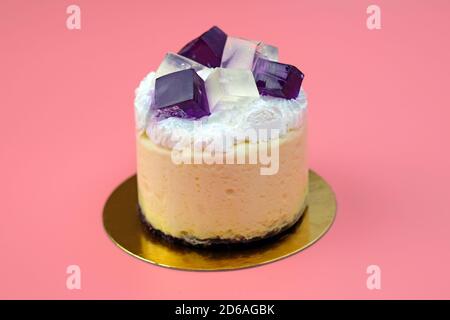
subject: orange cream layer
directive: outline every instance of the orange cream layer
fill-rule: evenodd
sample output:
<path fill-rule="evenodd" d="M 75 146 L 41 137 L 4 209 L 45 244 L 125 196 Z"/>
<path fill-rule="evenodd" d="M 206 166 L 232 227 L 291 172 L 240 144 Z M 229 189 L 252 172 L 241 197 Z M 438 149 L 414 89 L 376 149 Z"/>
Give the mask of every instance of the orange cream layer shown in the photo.
<path fill-rule="evenodd" d="M 264 236 L 271 232 L 275 232 L 297 220 L 305 204 L 308 188 L 308 173 L 306 139 L 306 124 L 298 129 L 290 131 L 283 137 L 271 142 L 279 145 L 279 164 L 278 173 L 271 175 L 261 175 L 261 164 L 175 164 L 171 157 L 171 151 L 153 143 L 144 132 L 137 135 L 137 169 L 139 202 L 143 215 L 153 227 L 167 234 L 193 243 L 212 238 L 241 240 Z M 249 152 L 250 148 L 258 148 L 258 143 L 248 143 L 235 146 L 235 152 Z"/>

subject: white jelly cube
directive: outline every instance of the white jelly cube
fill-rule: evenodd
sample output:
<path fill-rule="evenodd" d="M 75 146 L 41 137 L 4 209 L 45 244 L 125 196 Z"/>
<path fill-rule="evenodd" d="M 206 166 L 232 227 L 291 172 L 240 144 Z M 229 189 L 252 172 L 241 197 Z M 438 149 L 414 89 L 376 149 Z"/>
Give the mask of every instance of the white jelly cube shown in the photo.
<path fill-rule="evenodd" d="M 278 61 L 279 59 L 279 51 L 277 47 L 261 42 L 259 42 L 256 48 L 256 56 L 259 57 L 264 58 L 268 60 L 274 61 Z"/>
<path fill-rule="evenodd" d="M 204 70 L 208 69 L 207 67 L 190 59 L 174 53 L 168 53 L 163 60 L 157 70 L 156 75 L 157 78 L 175 72 L 192 68 L 199 74 Z"/>
<path fill-rule="evenodd" d="M 232 37 L 228 37 L 225 45 L 222 57 L 221 67 L 224 68 L 242 69 L 246 69 L 250 70 L 252 67 L 256 51 L 257 43 L 247 40 L 239 38 Z"/>
<path fill-rule="evenodd" d="M 252 98 L 259 98 L 259 93 L 256 86 L 252 72 L 249 70 L 216 68 L 209 76 L 205 83 L 210 110 L 213 110 L 216 105 L 220 102 L 236 102 L 245 97 Z"/>

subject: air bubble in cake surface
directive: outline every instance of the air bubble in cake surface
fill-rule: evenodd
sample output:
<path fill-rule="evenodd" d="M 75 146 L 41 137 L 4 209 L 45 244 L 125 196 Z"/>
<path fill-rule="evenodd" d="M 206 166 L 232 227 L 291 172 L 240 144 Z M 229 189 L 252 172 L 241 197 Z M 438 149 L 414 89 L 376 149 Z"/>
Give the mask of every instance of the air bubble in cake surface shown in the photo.
<path fill-rule="evenodd" d="M 234 37 L 228 37 L 225 46 L 223 53 L 221 67 L 223 68 L 242 69 L 246 69 L 250 70 L 252 68 L 257 46 L 257 42 Z"/>
<path fill-rule="evenodd" d="M 174 72 L 192 68 L 204 79 L 207 79 L 202 77 L 202 74 L 208 74 L 208 73 L 200 72 L 209 68 L 195 61 L 180 55 L 173 53 L 169 53 L 165 55 L 165 56 L 158 69 L 157 68 L 156 76 L 157 78 Z"/>
<path fill-rule="evenodd" d="M 211 111 L 219 103 L 225 103 L 227 102 L 234 103 L 244 98 L 259 98 L 259 93 L 252 74 L 250 70 L 216 68 L 209 76 L 205 83 L 206 90 L 209 104 Z"/>

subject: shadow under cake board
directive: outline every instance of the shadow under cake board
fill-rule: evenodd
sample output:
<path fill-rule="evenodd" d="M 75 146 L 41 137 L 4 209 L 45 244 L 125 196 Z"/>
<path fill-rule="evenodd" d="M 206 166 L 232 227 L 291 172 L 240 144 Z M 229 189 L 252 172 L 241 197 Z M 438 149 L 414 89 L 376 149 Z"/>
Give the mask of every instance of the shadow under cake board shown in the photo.
<path fill-rule="evenodd" d="M 103 213 L 103 222 L 105 230 L 113 242 L 120 248 L 132 256 L 159 266 L 183 270 L 212 271 L 241 269 L 260 265 L 276 261 L 301 251 L 314 243 L 326 233 L 334 221 L 336 210 L 336 199 L 333 191 L 326 181 L 312 170 L 309 171 L 309 183 L 308 206 L 299 222 L 281 235 L 273 239 L 249 246 L 222 248 L 197 248 L 169 242 L 157 236 L 150 233 L 142 223 L 137 212 L 137 181 L 135 175 L 126 180 L 115 189 L 106 202 Z"/>

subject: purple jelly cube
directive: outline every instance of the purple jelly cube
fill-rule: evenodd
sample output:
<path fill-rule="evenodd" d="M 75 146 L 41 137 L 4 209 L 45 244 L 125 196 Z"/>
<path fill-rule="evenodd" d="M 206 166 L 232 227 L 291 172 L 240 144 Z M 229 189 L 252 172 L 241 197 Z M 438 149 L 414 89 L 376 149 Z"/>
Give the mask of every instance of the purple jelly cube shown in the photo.
<path fill-rule="evenodd" d="M 156 79 L 155 86 L 155 102 L 152 108 L 159 119 L 173 116 L 185 118 L 193 118 L 197 119 L 205 116 L 210 115 L 210 111 L 206 94 L 205 86 L 204 82 L 193 69 L 188 69 L 171 73 Z"/>
<path fill-rule="evenodd" d="M 260 58 L 255 61 L 253 68 L 253 73 L 258 90 L 261 95 L 266 95 L 288 99 L 292 99 L 297 98 L 304 76 L 302 72 L 294 66 Z"/>
<path fill-rule="evenodd" d="M 193 40 L 184 46 L 178 53 L 179 54 L 190 59 L 198 62 L 208 67 L 219 67 L 221 64 L 222 56 L 227 38 L 227 35 L 221 29 L 216 26 L 214 26 L 197 38 Z"/>

